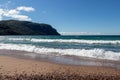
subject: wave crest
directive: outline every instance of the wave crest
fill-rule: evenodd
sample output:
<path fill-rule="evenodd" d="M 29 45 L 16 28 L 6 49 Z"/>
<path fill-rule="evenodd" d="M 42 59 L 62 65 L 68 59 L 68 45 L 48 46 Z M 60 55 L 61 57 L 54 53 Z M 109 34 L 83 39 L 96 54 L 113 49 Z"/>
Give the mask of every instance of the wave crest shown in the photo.
<path fill-rule="evenodd" d="M 32 42 L 59 42 L 72 43 L 81 43 L 94 44 L 120 44 L 120 40 L 113 40 L 115 41 L 109 40 L 84 40 L 70 39 L 71 40 L 63 39 L 31 39 Z"/>
<path fill-rule="evenodd" d="M 86 40 L 80 39 L 82 40 L 78 39 L 39 39 L 31 38 L 33 39 L 29 38 L 10 38 L 7 40 L 16 41 L 25 41 L 38 42 L 53 42 L 66 43 L 79 43 L 83 44 L 81 43 L 88 44 L 120 44 L 120 40 Z"/>
<path fill-rule="evenodd" d="M 0 45 L 0 49 L 13 50 L 18 50 L 22 51 L 33 52 L 39 54 L 55 55 L 70 55 L 79 56 L 88 57 L 100 59 L 115 60 L 120 60 L 120 52 L 106 51 L 103 49 L 96 49 L 98 48 L 90 49 L 60 49 L 56 48 L 58 49 L 52 48 L 40 47 L 32 46 L 34 45 L 19 44 L 7 44 L 1 43 Z M 54 54 L 55 53 L 57 54 Z"/>

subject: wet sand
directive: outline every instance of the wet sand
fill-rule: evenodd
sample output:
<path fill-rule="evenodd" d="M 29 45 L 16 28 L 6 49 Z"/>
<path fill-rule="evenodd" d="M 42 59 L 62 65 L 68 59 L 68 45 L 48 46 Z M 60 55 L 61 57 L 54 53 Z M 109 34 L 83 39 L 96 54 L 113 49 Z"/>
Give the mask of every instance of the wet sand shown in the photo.
<path fill-rule="evenodd" d="M 52 63 L 40 61 L 31 60 L 27 60 L 21 59 L 10 57 L 4 56 L 0 56 L 0 74 L 4 75 L 13 76 L 17 74 L 18 75 L 25 74 L 29 75 L 33 74 L 31 75 L 35 75 L 38 74 L 36 75 L 43 74 L 41 75 L 51 74 L 55 73 L 60 75 L 63 74 L 69 74 L 68 76 L 72 74 L 77 74 L 79 76 L 97 76 L 110 77 L 110 76 L 119 78 L 120 80 L 120 70 L 109 68 L 103 67 L 87 66 L 79 66 L 65 65 Z"/>
<path fill-rule="evenodd" d="M 19 80 L 31 80 L 30 79 L 34 80 L 38 79 L 38 80 L 42 79 L 43 80 L 49 80 L 53 79 L 58 80 L 89 80 L 104 80 L 110 79 L 108 80 L 120 80 L 120 70 L 118 69 L 113 68 L 109 67 L 92 66 L 86 66 L 72 65 L 66 64 L 68 65 L 63 64 L 55 63 L 47 61 L 41 60 L 28 59 L 18 58 L 14 56 L 12 56 L 0 55 L 0 80 L 8 79 L 9 80 L 18 80 L 17 78 L 19 78 Z M 21 79 L 22 78 L 24 79 Z"/>

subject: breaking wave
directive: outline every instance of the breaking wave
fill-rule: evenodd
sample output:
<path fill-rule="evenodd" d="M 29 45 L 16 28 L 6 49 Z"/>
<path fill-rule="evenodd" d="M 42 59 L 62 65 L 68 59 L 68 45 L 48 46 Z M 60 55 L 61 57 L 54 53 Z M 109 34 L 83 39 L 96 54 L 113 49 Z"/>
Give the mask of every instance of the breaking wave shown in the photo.
<path fill-rule="evenodd" d="M 42 47 L 38 47 L 33 45 L 19 44 L 10 44 L 0 43 L 0 49 L 11 50 L 17 50 L 22 51 L 33 52 L 39 54 L 55 55 L 57 56 L 62 55 L 70 55 L 79 56 L 88 57 L 100 59 L 115 60 L 120 60 L 120 52 L 107 51 L 103 49 L 93 48 L 95 49 L 64 49 L 52 48 Z"/>
<path fill-rule="evenodd" d="M 68 39 L 31 39 L 32 42 L 59 42 L 72 43 L 81 43 L 94 44 L 120 44 L 120 40 L 114 40 L 116 41 L 108 40 L 110 41 L 106 40 L 107 41 L 103 40 L 82 40 L 72 39 L 66 40 Z"/>
<path fill-rule="evenodd" d="M 53 42 L 66 43 L 79 43 L 92 44 L 120 44 L 120 40 L 86 40 L 72 39 L 37 39 L 31 38 L 33 39 L 27 38 L 9 38 L 9 40 L 18 41 L 19 41 L 23 40 L 21 41 L 25 40 L 33 42 Z"/>

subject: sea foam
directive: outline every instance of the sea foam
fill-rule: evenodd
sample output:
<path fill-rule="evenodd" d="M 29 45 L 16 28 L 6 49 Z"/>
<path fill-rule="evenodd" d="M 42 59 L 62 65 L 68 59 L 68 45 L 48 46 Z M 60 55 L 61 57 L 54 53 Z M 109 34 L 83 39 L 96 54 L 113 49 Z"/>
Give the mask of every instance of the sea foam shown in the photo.
<path fill-rule="evenodd" d="M 120 44 L 120 40 L 113 40 L 115 41 L 111 40 L 84 40 L 72 39 L 66 40 L 68 39 L 31 39 L 32 42 L 58 42 L 71 43 L 80 43 L 93 44 Z"/>
<path fill-rule="evenodd" d="M 78 56 L 87 57 L 100 59 L 115 60 L 120 60 L 120 52 L 106 51 L 103 49 L 93 48 L 95 49 L 65 49 L 53 48 L 41 47 L 37 47 L 33 45 L 23 44 L 10 44 L 0 43 L 0 49 L 11 50 L 15 50 L 24 51 L 31 52 L 39 54 L 56 55 L 55 56 L 70 55 Z"/>
<path fill-rule="evenodd" d="M 120 44 L 120 40 L 87 40 L 73 39 L 39 39 L 31 38 L 33 39 L 29 38 L 10 38 L 7 40 L 16 41 L 25 41 L 38 42 L 53 42 L 66 43 L 79 43 L 92 44 Z"/>
<path fill-rule="evenodd" d="M 25 41 L 38 42 L 53 42 L 66 43 L 80 43 L 83 44 L 81 43 L 88 44 L 120 44 L 120 40 L 91 40 L 77 39 L 43 39 L 29 38 L 8 38 L 8 40 L 13 41 Z"/>

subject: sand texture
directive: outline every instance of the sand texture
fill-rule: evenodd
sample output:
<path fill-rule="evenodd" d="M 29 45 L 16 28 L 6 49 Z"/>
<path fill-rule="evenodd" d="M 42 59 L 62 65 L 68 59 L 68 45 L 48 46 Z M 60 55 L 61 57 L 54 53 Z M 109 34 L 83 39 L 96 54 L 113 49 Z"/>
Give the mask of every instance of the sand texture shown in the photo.
<path fill-rule="evenodd" d="M 50 79 L 59 80 L 83 80 L 81 79 L 88 80 L 120 80 L 120 70 L 116 69 L 114 69 L 106 67 L 102 67 L 88 66 L 80 66 L 66 65 L 53 63 L 40 61 L 31 60 L 23 59 L 13 58 L 15 57 L 0 56 L 0 75 L 1 73 L 0 77 L 1 79 L 16 80 L 31 80 L 29 79 L 36 80 L 52 80 Z M 22 78 L 24 79 L 21 79 Z"/>

